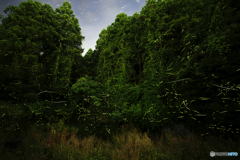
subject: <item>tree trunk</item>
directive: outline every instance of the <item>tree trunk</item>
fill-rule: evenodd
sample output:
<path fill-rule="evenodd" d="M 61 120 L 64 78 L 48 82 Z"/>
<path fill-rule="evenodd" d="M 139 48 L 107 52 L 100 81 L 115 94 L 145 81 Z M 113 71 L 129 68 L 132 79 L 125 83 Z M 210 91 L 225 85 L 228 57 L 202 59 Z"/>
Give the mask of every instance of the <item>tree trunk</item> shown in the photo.
<path fill-rule="evenodd" d="M 73 61 L 72 63 L 73 59 L 73 55 L 71 55 L 71 60 L 69 66 L 69 71 L 68 78 L 70 85 L 71 83 L 71 78 L 70 80 L 71 76 L 71 69 L 72 65 Z"/>
<path fill-rule="evenodd" d="M 61 42 L 60 44 L 59 51 L 57 58 L 57 59 L 56 63 L 57 61 L 56 66 L 54 72 L 55 76 L 54 74 L 55 78 L 54 83 L 54 88 L 57 82 L 57 79 L 58 67 L 59 60 L 60 56 L 59 56 L 61 49 L 60 51 L 61 46 Z"/>
<path fill-rule="evenodd" d="M 58 54 L 57 61 L 55 71 L 59 70 L 58 69 L 58 66 L 59 56 Z M 56 72 L 55 83 L 54 81 L 55 85 L 57 81 L 57 73 L 59 72 Z"/>

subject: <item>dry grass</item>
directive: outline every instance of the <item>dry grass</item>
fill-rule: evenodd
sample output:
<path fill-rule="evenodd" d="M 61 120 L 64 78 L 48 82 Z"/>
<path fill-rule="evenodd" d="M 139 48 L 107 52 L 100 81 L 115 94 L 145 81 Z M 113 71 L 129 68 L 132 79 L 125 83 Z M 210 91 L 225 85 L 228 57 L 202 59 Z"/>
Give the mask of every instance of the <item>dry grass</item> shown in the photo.
<path fill-rule="evenodd" d="M 236 151 L 240 152 L 239 141 L 235 142 L 223 140 L 221 142 L 219 139 L 211 137 L 205 142 L 201 141 L 201 139 L 192 133 L 190 134 L 186 134 L 184 137 L 174 136 L 173 132 L 168 130 L 160 137 L 149 138 L 148 133 L 140 133 L 131 125 L 122 126 L 122 132 L 112 136 L 110 140 L 105 141 L 100 138 L 96 138 L 95 136 L 91 136 L 83 138 L 76 134 L 77 133 L 74 128 L 71 132 L 67 126 L 62 132 L 57 132 L 53 127 L 49 127 L 47 133 L 46 131 L 36 127 L 32 127 L 27 133 L 21 145 L 13 151 L 5 150 L 2 146 L 5 144 L 1 140 L 1 154 L 3 159 L 24 160 L 28 159 L 35 160 L 79 160 L 99 159 L 110 160 L 124 160 L 157 159 L 161 160 L 166 159 L 172 160 L 176 159 L 178 160 L 185 159 L 183 160 L 202 159 L 211 159 L 210 154 L 211 151 L 223 152 L 227 151 L 231 152 Z M 4 135 L 2 132 L 0 137 L 6 137 Z M 215 159 L 222 158 L 224 157 L 215 157 Z"/>

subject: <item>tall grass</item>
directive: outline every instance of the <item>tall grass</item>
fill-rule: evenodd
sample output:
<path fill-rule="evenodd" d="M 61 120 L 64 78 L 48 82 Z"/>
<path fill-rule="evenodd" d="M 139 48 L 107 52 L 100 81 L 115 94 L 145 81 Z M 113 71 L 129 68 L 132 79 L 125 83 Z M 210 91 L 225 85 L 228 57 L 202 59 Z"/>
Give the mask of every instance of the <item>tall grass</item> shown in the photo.
<path fill-rule="evenodd" d="M 208 136 L 208 138 L 204 139 L 192 132 L 184 136 L 178 136 L 168 129 L 164 132 L 155 135 L 148 133 L 140 133 L 131 123 L 120 127 L 119 131 L 114 134 L 112 134 L 110 139 L 105 140 L 94 135 L 90 135 L 86 137 L 81 137 L 81 131 L 79 131 L 79 127 L 76 127 L 65 125 L 61 131 L 57 129 L 57 125 L 46 125 L 40 126 L 34 125 L 30 125 L 23 129 L 15 135 L 11 135 L 14 137 L 21 135 L 23 137 L 17 142 L 11 142 L 13 146 L 10 146 L 9 134 L 7 134 L 0 130 L 0 159 L 5 160 L 96 160 L 102 159 L 107 160 L 167 160 L 204 160 L 211 159 L 210 154 L 211 151 L 220 152 L 240 152 L 239 138 L 237 141 L 220 139 L 219 137 Z M 214 157 L 214 159 L 224 159 L 224 157 Z M 228 159 L 232 159 L 229 156 Z"/>

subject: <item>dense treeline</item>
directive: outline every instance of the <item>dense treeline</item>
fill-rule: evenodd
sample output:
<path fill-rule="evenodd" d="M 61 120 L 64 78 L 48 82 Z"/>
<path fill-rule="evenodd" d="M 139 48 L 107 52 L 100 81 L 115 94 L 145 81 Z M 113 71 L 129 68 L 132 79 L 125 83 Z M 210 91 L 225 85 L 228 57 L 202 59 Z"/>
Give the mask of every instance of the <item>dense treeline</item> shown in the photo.
<path fill-rule="evenodd" d="M 81 54 L 84 50 L 80 47 L 84 38 L 80 33 L 81 29 L 71 9 L 71 4 L 65 1 L 62 6 L 54 11 L 50 5 L 29 1 L 20 3 L 19 7 L 9 6 L 5 11 L 13 11 L 2 22 L 0 26 L 0 68 L 1 72 L 0 87 L 0 96 L 3 101 L 14 100 L 18 103 L 27 103 L 44 102 L 46 109 L 30 108 L 44 117 L 60 115 L 67 121 L 75 120 L 80 117 L 87 123 L 96 124 L 99 117 L 108 119 L 110 123 L 133 123 L 144 131 L 148 129 L 158 132 L 161 127 L 182 123 L 191 128 L 196 132 L 207 133 L 212 125 L 225 130 L 232 126 L 231 130 L 236 130 L 240 126 L 239 107 L 239 89 L 238 84 L 240 63 L 239 48 L 238 40 L 239 36 L 240 14 L 239 9 L 240 3 L 232 0 L 215 0 L 211 1 L 205 0 L 171 0 L 157 1 L 149 0 L 140 13 L 136 13 L 132 16 L 128 16 L 124 13 L 118 14 L 114 22 L 100 33 L 94 50 L 90 49 L 84 57 Z M 98 126 L 90 126 L 92 131 L 96 131 Z M 37 55 L 41 51 L 45 51 L 42 56 Z M 52 103 L 43 101 L 49 99 Z M 85 117 L 88 112 L 90 117 Z"/>

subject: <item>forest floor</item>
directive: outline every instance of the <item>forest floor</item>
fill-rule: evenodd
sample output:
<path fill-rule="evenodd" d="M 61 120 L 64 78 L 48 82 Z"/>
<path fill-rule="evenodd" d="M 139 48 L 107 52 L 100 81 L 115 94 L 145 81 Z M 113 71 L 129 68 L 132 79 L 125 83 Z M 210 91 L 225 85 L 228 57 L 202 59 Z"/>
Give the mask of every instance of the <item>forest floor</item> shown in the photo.
<path fill-rule="evenodd" d="M 174 136 L 168 129 L 165 135 L 164 133 L 159 137 L 155 137 L 151 136 L 146 133 L 139 133 L 137 129 L 130 125 L 125 125 L 118 134 L 112 135 L 111 140 L 104 140 L 95 136 L 81 137 L 77 131 L 77 125 L 75 128 L 65 125 L 61 131 L 57 131 L 56 126 L 45 126 L 27 125 L 27 127 L 21 128 L 17 132 L 13 132 L 0 129 L 0 159 L 7 160 L 62 160 L 97 160 L 101 159 L 108 160 L 182 160 L 202 160 L 213 159 L 210 155 L 210 151 L 219 152 L 236 152 L 240 153 L 240 139 L 236 140 L 227 140 L 216 137 L 210 136 L 205 139 L 194 134 L 193 132 L 183 137 Z M 214 159 L 224 159 L 222 156 L 215 156 Z M 13 124 L 11 128 L 15 128 Z"/>

